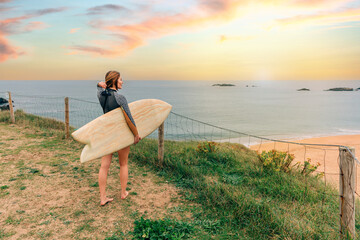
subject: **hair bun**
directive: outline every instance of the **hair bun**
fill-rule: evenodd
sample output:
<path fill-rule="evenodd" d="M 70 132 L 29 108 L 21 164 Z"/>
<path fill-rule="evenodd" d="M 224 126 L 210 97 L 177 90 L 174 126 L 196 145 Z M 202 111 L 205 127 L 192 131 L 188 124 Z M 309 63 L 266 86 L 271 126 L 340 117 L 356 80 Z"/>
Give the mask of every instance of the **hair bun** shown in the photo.
<path fill-rule="evenodd" d="M 105 82 L 108 88 L 115 86 L 116 89 L 117 87 L 117 82 L 120 76 L 120 73 L 116 71 L 108 71 L 105 76 Z"/>

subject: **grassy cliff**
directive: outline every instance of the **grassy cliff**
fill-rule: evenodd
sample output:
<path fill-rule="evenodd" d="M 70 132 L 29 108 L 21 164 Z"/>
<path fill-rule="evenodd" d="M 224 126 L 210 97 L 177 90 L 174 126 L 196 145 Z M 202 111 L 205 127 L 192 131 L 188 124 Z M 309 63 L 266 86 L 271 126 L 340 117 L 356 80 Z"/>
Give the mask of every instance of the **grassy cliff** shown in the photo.
<path fill-rule="evenodd" d="M 255 152 L 241 145 L 225 143 L 210 147 L 206 143 L 165 141 L 165 152 L 164 161 L 161 165 L 157 159 L 157 141 L 152 139 L 143 139 L 137 146 L 132 146 L 129 158 L 130 170 L 129 184 L 130 198 L 125 201 L 118 200 L 103 208 L 98 206 L 98 197 L 97 174 L 99 167 L 99 160 L 80 165 L 79 158 L 82 146 L 73 140 L 64 138 L 63 123 L 34 116 L 18 111 L 16 115 L 16 124 L 11 124 L 7 112 L 0 112 L 1 147 L 0 176 L 0 225 L 5 226 L 0 231 L 0 238 L 17 237 L 50 238 L 48 237 L 106 239 L 145 239 L 155 235 L 157 239 L 312 239 L 335 239 L 339 237 L 339 206 L 338 191 L 326 185 L 314 175 L 305 176 L 298 171 L 284 172 L 264 168 Z M 120 192 L 118 177 L 118 165 L 112 164 L 108 180 L 108 193 L 117 196 Z M 356 220 L 360 216 L 357 209 Z M 16 202 L 13 206 L 7 202 Z M 40 202 L 39 206 L 33 206 Z"/>

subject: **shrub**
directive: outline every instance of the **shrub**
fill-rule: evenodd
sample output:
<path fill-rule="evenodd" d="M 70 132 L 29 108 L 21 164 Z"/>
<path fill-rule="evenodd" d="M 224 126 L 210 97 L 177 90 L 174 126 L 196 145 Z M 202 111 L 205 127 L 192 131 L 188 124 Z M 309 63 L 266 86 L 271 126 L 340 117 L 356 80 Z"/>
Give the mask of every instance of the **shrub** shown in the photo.
<path fill-rule="evenodd" d="M 320 165 L 320 162 L 315 165 L 311 164 L 311 159 L 307 157 L 307 161 L 306 159 L 302 165 L 299 161 L 295 165 L 291 165 L 294 159 L 294 155 L 292 154 L 288 154 L 287 152 L 283 152 L 275 150 L 273 150 L 266 152 L 264 151 L 260 154 L 258 154 L 260 160 L 262 164 L 265 168 L 273 170 L 277 172 L 281 171 L 286 172 L 290 172 L 295 169 L 300 171 L 301 174 L 306 176 L 314 172 Z M 323 175 L 320 172 L 319 176 Z"/>
<path fill-rule="evenodd" d="M 289 154 L 285 152 L 281 152 L 276 150 L 272 150 L 267 152 L 265 151 L 258 155 L 261 162 L 264 167 L 278 172 L 278 171 L 289 172 L 292 170 L 290 166 L 294 158 L 294 154 Z"/>
<path fill-rule="evenodd" d="M 205 142 L 202 142 L 198 144 L 196 151 L 199 153 L 209 153 L 216 152 L 216 145 L 218 145 L 214 142 L 209 141 Z"/>
<path fill-rule="evenodd" d="M 315 171 L 320 165 L 320 163 L 318 163 L 315 165 L 311 164 L 311 159 L 309 158 L 308 157 L 306 161 L 304 161 L 303 167 L 301 172 L 302 174 L 307 176 L 308 175 Z M 320 174 L 318 175 L 323 175 L 321 174 Z"/>

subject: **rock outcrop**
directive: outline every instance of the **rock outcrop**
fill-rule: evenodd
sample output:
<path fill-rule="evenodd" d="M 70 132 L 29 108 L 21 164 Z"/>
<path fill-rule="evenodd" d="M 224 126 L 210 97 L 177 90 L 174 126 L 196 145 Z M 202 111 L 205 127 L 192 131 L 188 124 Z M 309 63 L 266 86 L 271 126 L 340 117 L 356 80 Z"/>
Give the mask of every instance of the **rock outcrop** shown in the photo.
<path fill-rule="evenodd" d="M 10 109 L 8 100 L 0 97 L 0 110 L 8 110 Z"/>
<path fill-rule="evenodd" d="M 327 90 L 324 91 L 353 91 L 354 89 L 353 88 L 339 87 L 337 88 L 331 88 Z"/>
<path fill-rule="evenodd" d="M 233 84 L 214 84 L 211 86 L 222 86 L 220 87 L 225 86 L 236 86 Z"/>

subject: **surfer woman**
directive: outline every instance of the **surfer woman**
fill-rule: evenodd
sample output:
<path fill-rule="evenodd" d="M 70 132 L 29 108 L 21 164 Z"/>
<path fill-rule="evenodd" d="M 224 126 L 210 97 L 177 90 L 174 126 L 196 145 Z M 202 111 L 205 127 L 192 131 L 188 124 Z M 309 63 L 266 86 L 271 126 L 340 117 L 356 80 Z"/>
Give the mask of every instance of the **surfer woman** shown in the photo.
<path fill-rule="evenodd" d="M 100 104 L 103 109 L 104 114 L 112 110 L 120 107 L 125 117 L 127 123 L 134 136 L 134 144 L 137 144 L 141 139 L 138 134 L 134 119 L 132 117 L 126 98 L 122 95 L 117 92 L 118 89 L 122 89 L 123 82 L 119 72 L 115 71 L 108 71 L 105 76 L 105 82 L 99 82 L 97 86 L 98 92 L 97 94 Z M 99 183 L 101 206 L 103 206 L 109 202 L 113 201 L 113 198 L 106 197 L 106 188 L 107 176 L 108 172 L 111 162 L 112 158 L 112 154 L 108 154 L 110 155 L 103 156 L 101 160 L 101 166 L 99 172 Z M 125 199 L 129 194 L 126 190 L 127 183 L 128 177 L 128 157 L 130 149 L 130 146 L 129 146 L 118 151 L 120 169 L 121 199 Z"/>

